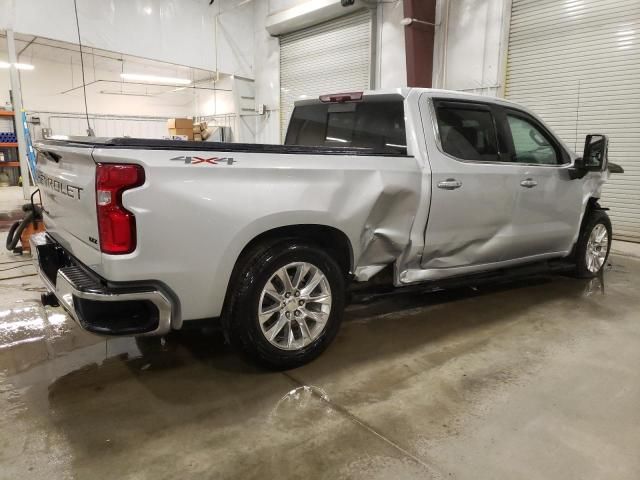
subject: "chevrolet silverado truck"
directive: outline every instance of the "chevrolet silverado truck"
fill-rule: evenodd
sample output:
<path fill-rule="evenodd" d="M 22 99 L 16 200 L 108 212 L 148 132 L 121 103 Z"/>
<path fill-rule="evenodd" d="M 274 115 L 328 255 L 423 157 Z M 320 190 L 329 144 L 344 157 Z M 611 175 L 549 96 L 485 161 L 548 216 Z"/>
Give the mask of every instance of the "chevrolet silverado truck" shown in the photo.
<path fill-rule="evenodd" d="M 296 103 L 283 145 L 238 144 L 123 138 L 69 137 L 38 142 L 37 182 L 41 191 L 46 233 L 32 238 L 32 253 L 43 282 L 58 301 L 85 330 L 104 335 L 163 335 L 196 320 L 220 319 L 228 339 L 262 364 L 277 368 L 295 367 L 318 356 L 336 336 L 342 319 L 348 283 L 369 281 L 386 269 L 396 287 L 463 277 L 534 262 L 564 259 L 573 262 L 577 276 L 590 277 L 600 273 L 609 253 L 613 227 L 598 202 L 607 174 L 607 138 L 603 135 L 587 135 L 583 156 L 577 156 L 535 114 L 516 104 L 504 100 L 438 90 L 413 88 L 329 95 Z"/>

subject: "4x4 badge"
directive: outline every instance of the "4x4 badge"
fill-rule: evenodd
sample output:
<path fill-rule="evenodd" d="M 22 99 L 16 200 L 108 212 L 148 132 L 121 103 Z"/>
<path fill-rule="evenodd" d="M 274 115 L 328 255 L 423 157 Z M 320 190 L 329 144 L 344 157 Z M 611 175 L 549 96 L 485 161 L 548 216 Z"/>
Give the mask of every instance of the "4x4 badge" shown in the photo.
<path fill-rule="evenodd" d="M 190 156 L 180 156 L 169 159 L 175 161 L 182 161 L 186 164 L 190 164 L 194 165 L 196 164 L 205 163 L 214 165 L 223 164 L 232 165 L 237 162 L 231 157 L 207 157 L 209 158 Z"/>

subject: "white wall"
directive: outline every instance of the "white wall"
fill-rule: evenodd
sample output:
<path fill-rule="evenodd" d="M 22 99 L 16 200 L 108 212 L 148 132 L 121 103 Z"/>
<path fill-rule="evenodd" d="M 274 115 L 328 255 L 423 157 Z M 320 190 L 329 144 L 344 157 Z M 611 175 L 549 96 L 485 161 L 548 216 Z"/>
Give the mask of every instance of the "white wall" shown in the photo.
<path fill-rule="evenodd" d="M 232 77 L 222 75 L 215 85 L 216 90 L 185 88 L 171 93 L 172 87 L 156 87 L 121 83 L 118 72 L 90 68 L 90 60 L 86 58 L 89 68 L 86 68 L 87 102 L 91 125 L 97 135 L 102 136 L 123 135 L 159 138 L 167 134 L 165 118 L 229 114 L 236 111 Z M 36 69 L 20 72 L 24 108 L 30 112 L 38 112 L 44 127 L 52 128 L 56 134 L 69 134 L 86 135 L 86 126 L 80 65 L 48 60 L 38 57 L 25 59 Z M 10 86 L 8 70 L 0 70 L 0 104 L 8 103 Z M 116 83 L 102 82 L 91 84 L 95 80 L 110 80 Z M 200 85 L 213 88 L 212 82 Z M 118 92 L 130 93 L 129 95 L 113 94 Z M 138 117 L 130 120 L 123 117 Z M 100 118 L 107 115 L 111 118 Z M 152 96 L 136 95 L 145 94 Z"/>
<path fill-rule="evenodd" d="M 503 95 L 504 70 L 511 4 L 511 0 L 439 0 L 437 4 L 437 20 L 440 24 L 436 29 L 434 60 L 434 74 L 433 79 L 435 87 L 459 90 L 488 95 Z"/>
<path fill-rule="evenodd" d="M 193 97 L 190 116 L 207 116 L 231 114 L 236 112 L 235 96 L 233 91 L 234 85 L 232 76 L 222 76 L 215 83 L 215 88 L 221 90 L 196 90 L 192 93 Z"/>
<path fill-rule="evenodd" d="M 245 28 L 253 23 L 253 5 L 261 0 L 217 0 L 209 7 L 209 0 L 77 0 L 81 37 L 84 45 L 120 53 L 177 64 L 251 77 L 253 73 L 253 38 L 251 28 Z M 15 32 L 78 44 L 73 0 L 0 0 L 0 29 L 12 28 Z"/>
<path fill-rule="evenodd" d="M 293 0 L 265 0 L 255 3 L 253 32 L 254 36 L 255 72 L 255 85 L 256 105 L 266 105 L 266 114 L 256 120 L 256 143 L 280 143 L 280 137 L 279 109 L 280 93 L 279 42 L 278 37 L 273 37 L 265 30 L 265 22 L 270 12 L 292 6 Z"/>
<path fill-rule="evenodd" d="M 84 102 L 82 92 L 81 71 L 79 65 L 67 65 L 42 59 L 31 59 L 30 63 L 36 66 L 34 70 L 20 72 L 23 105 L 26 110 L 68 112 L 84 113 Z M 125 84 L 100 82 L 87 87 L 87 101 L 89 113 L 97 114 L 156 116 L 178 116 L 191 115 L 194 100 L 192 94 L 170 94 L 147 96 L 109 94 L 104 92 L 134 91 L 143 93 L 144 87 L 136 86 L 135 90 Z M 86 69 L 86 83 L 92 82 L 94 79 L 120 81 L 119 75 L 115 72 Z M 7 77 L 0 79 L 0 103 L 8 100 L 10 87 Z M 73 88 L 76 90 L 66 93 L 62 93 Z"/>
<path fill-rule="evenodd" d="M 377 9 L 377 33 L 375 83 L 375 88 L 386 88 L 403 87 L 407 85 L 406 68 L 406 57 L 404 27 L 399 23 L 404 17 L 402 0 L 396 0 L 390 3 L 380 3 Z"/>

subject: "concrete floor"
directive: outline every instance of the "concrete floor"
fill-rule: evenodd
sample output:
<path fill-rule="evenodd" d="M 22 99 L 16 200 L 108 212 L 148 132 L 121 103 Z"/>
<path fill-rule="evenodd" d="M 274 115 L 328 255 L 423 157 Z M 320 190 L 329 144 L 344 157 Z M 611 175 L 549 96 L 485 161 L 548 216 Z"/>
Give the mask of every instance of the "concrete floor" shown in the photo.
<path fill-rule="evenodd" d="M 148 351 L 150 346 L 127 338 L 106 340 L 80 331 L 59 308 L 44 308 L 37 302 L 43 286 L 23 259 L 2 254 L 0 262 L 0 320 L 0 479 L 107 479 L 298 478 L 411 479 L 415 478 L 500 479 L 640 479 L 640 260 L 614 255 L 603 280 L 581 281 L 557 275 L 542 275 L 504 284 L 434 293 L 415 293 L 376 298 L 350 306 L 342 330 L 332 347 L 313 364 L 285 373 L 264 372 L 244 362 L 224 344 L 219 334 L 185 334 L 171 340 L 162 351 Z"/>

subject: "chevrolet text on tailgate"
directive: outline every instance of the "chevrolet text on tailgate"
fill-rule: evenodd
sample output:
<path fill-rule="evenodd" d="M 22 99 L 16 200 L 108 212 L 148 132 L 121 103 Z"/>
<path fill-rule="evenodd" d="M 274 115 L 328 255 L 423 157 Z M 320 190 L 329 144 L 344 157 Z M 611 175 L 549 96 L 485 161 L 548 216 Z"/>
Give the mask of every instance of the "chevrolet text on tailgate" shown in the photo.
<path fill-rule="evenodd" d="M 560 259 L 570 260 L 578 277 L 598 275 L 607 260 L 612 234 L 610 221 L 597 199 L 609 174 L 606 136 L 588 135 L 582 157 L 576 156 L 535 114 L 505 100 L 427 89 L 397 90 L 331 95 L 296 103 L 283 146 L 112 138 L 71 137 L 38 143 L 37 181 L 41 189 L 47 233 L 32 237 L 32 250 L 42 279 L 64 308 L 88 331 L 108 335 L 163 335 L 196 320 L 220 319 L 228 338 L 260 363 L 275 368 L 290 368 L 312 360 L 332 342 L 340 327 L 348 284 L 388 276 L 396 287 L 476 276 L 522 264 Z"/>

